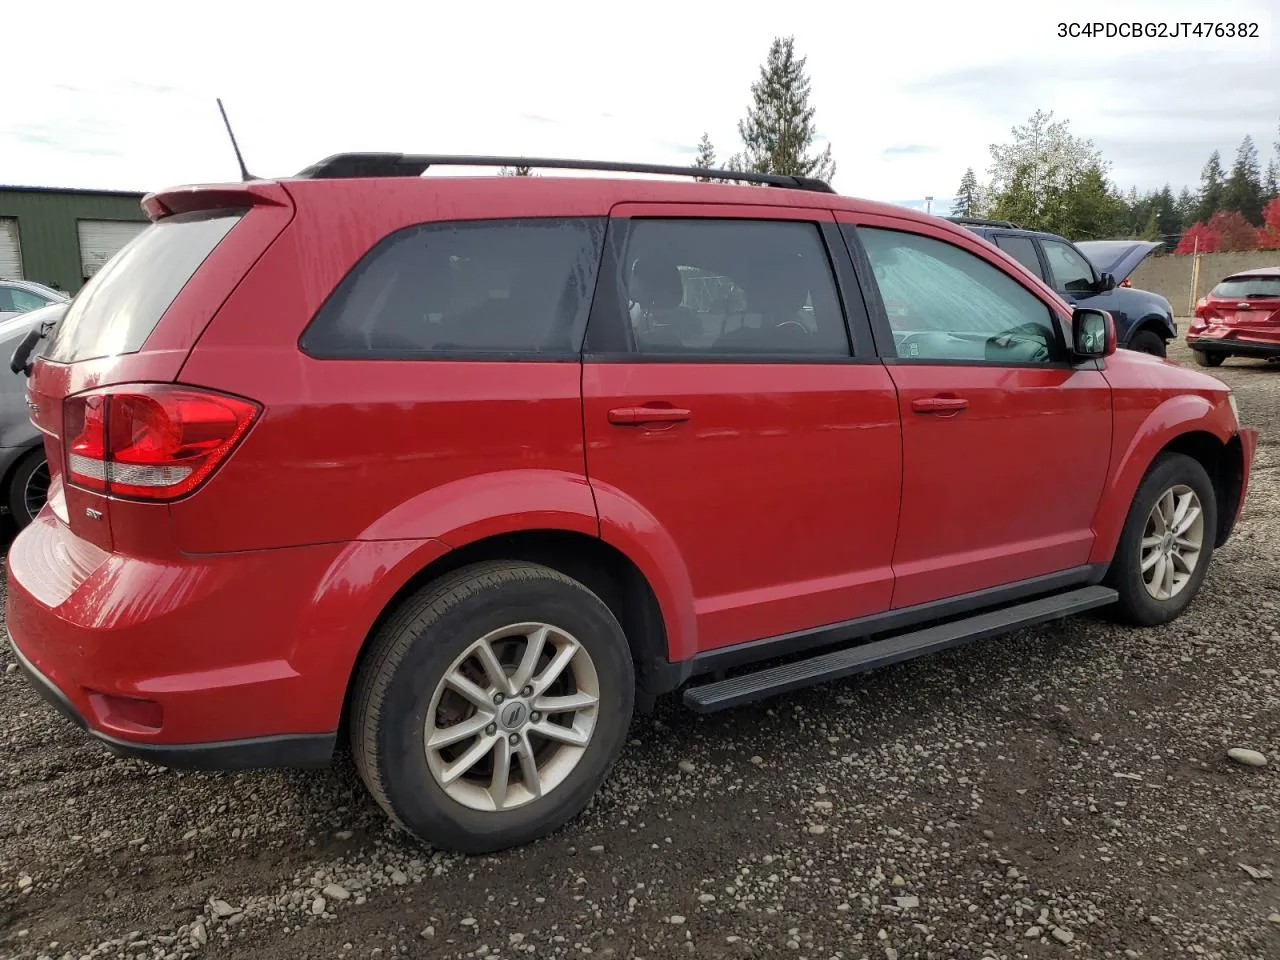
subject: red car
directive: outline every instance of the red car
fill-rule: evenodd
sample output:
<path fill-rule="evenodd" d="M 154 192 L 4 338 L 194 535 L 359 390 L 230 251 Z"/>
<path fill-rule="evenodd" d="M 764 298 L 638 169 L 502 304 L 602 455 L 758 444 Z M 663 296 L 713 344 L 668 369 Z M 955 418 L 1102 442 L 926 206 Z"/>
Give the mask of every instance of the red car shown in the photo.
<path fill-rule="evenodd" d="M 331 157 L 293 178 L 166 190 L 144 199 L 152 224 L 87 284 L 29 372 L 29 402 L 52 468 L 48 505 L 10 547 L 8 629 L 26 675 L 67 717 L 120 753 L 175 766 L 228 767 L 326 764 L 342 734 L 373 797 L 397 823 L 432 844 L 471 852 L 496 850 L 550 833 L 585 807 L 625 742 L 633 711 L 678 688 L 693 710 L 717 710 L 1096 607 L 1139 625 L 1167 624 L 1189 605 L 1241 512 L 1257 435 L 1239 425 L 1230 389 L 1208 375 L 1116 348 L 1109 314 L 1071 307 L 1020 264 L 962 227 L 890 206 L 842 198 L 819 180 L 621 164 L 365 154 Z M 637 178 L 420 177 L 428 166 L 470 162 L 739 178 L 758 186 Z"/>
<path fill-rule="evenodd" d="M 1280 265 L 1236 273 L 1224 279 L 1196 304 L 1194 318 L 1188 330 L 1187 342 L 1200 366 L 1219 367 L 1230 355 L 1280 361 Z"/>

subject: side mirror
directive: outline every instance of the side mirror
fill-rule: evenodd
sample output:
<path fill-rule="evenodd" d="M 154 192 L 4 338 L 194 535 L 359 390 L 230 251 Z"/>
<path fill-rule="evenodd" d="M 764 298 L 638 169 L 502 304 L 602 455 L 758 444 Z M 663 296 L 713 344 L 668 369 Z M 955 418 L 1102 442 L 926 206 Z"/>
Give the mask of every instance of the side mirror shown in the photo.
<path fill-rule="evenodd" d="M 23 373 L 29 375 L 31 368 L 30 357 L 36 346 L 44 336 L 41 327 L 36 327 L 29 331 L 11 356 L 10 369 L 15 374 Z"/>
<path fill-rule="evenodd" d="M 1100 279 L 1100 292 L 1106 292 L 1115 289 L 1117 285 L 1114 275 L 1110 273 L 1102 273 Z"/>
<path fill-rule="evenodd" d="M 1101 310 L 1086 308 L 1078 308 L 1073 311 L 1071 323 L 1072 347 L 1073 352 L 1078 358 L 1087 359 L 1101 358 L 1113 354 L 1118 346 L 1114 321 L 1110 313 Z"/>

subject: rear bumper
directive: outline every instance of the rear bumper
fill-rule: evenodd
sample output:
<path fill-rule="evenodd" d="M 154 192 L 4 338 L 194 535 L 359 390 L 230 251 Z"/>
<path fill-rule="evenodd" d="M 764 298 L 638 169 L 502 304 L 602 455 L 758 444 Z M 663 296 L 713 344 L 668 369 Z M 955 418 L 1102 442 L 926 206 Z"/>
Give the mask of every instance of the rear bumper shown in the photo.
<path fill-rule="evenodd" d="M 356 600 L 358 584 L 331 581 L 345 545 L 330 544 L 215 556 L 173 556 L 162 560 L 104 552 L 73 533 L 47 510 L 15 538 L 8 557 L 7 633 L 20 663 L 35 688 L 68 719 L 119 752 L 171 766 L 204 767 L 312 766 L 327 761 L 335 744 L 348 678 L 368 625 Z"/>
<path fill-rule="evenodd" d="M 1189 334 L 1186 340 L 1188 347 L 1195 351 L 1264 359 L 1280 357 L 1280 340 L 1256 339 L 1233 332 L 1219 336 L 1194 336 Z"/>
<path fill-rule="evenodd" d="M 321 767 L 329 764 L 336 742 L 336 734 L 322 734 L 262 737 L 233 741 L 186 744 L 141 743 L 118 738 L 92 728 L 63 692 L 38 670 L 26 657 L 10 635 L 9 642 L 21 669 L 34 690 L 68 721 L 94 736 L 115 754 L 174 768 L 222 770 L 276 767 Z"/>

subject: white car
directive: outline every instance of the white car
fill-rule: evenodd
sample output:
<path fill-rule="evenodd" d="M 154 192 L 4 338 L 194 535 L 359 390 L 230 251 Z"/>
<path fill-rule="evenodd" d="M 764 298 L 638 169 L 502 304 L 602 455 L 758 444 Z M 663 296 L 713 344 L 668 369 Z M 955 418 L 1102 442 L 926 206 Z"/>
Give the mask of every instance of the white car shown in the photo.
<path fill-rule="evenodd" d="M 71 298 L 66 294 L 33 281 L 0 279 L 0 321 L 56 303 L 67 302 Z"/>

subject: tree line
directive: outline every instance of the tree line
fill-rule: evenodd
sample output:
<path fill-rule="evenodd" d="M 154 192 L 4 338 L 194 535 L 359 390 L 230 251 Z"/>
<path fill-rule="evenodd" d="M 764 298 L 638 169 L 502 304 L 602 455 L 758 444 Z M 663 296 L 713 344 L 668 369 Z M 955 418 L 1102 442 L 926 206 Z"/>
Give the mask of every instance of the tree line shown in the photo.
<path fill-rule="evenodd" d="M 1011 142 L 992 145 L 988 181 L 983 185 L 972 168 L 966 170 L 957 189 L 952 215 L 1010 220 L 1022 227 L 1056 233 L 1074 239 L 1134 238 L 1158 241 L 1177 253 L 1280 248 L 1280 132 L 1264 173 L 1253 137 L 1245 135 L 1229 171 L 1223 167 L 1220 151 L 1214 151 L 1203 168 L 1198 189 L 1183 187 L 1176 195 L 1168 183 L 1161 190 L 1120 192 L 1109 178 L 1110 165 L 1092 141 L 1072 134 L 1068 120 L 1055 120 L 1053 113 L 1037 110 L 1025 123 L 1013 127 Z"/>

